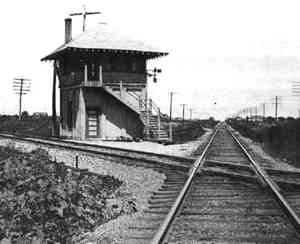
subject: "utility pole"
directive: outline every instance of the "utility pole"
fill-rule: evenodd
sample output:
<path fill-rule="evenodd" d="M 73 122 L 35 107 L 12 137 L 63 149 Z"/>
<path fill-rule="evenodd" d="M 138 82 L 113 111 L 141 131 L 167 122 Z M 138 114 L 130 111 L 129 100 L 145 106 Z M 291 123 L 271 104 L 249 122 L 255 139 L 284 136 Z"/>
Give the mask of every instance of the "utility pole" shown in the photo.
<path fill-rule="evenodd" d="M 170 92 L 170 107 L 169 118 L 171 122 L 172 120 L 172 113 L 173 99 L 173 95 L 177 93 L 175 92 Z"/>
<path fill-rule="evenodd" d="M 82 28 L 83 32 L 85 31 L 86 27 L 86 16 L 88 15 L 101 14 L 101 12 L 88 12 L 86 11 L 86 7 L 87 6 L 83 5 L 83 12 L 75 13 L 71 13 L 70 16 L 77 16 L 82 15 L 83 17 L 83 24 Z"/>
<path fill-rule="evenodd" d="M 181 105 L 183 108 L 182 117 L 182 121 L 184 125 L 185 113 L 185 106 L 188 104 L 181 104 Z"/>
<path fill-rule="evenodd" d="M 257 121 L 258 111 L 258 107 L 256 105 L 255 107 L 255 121 Z"/>
<path fill-rule="evenodd" d="M 192 120 L 192 112 L 197 109 L 190 108 L 189 110 L 190 114 L 190 120 Z"/>
<path fill-rule="evenodd" d="M 275 118 L 276 122 L 278 118 L 278 105 L 280 105 L 280 101 L 281 103 L 280 98 L 282 97 L 276 96 L 274 98 L 275 101 L 273 103 L 275 106 Z"/>
<path fill-rule="evenodd" d="M 264 102 L 262 105 L 263 110 L 262 111 L 263 121 L 265 118 L 266 106 L 265 108 L 266 104 Z"/>
<path fill-rule="evenodd" d="M 13 88 L 17 95 L 18 93 L 19 97 L 19 120 L 21 120 L 22 108 L 22 96 L 27 94 L 30 90 L 30 83 L 27 83 L 27 81 L 31 81 L 29 79 L 21 78 L 14 78 L 13 84 Z"/>
<path fill-rule="evenodd" d="M 277 122 L 278 112 L 278 98 L 279 97 L 275 96 L 275 118 Z"/>

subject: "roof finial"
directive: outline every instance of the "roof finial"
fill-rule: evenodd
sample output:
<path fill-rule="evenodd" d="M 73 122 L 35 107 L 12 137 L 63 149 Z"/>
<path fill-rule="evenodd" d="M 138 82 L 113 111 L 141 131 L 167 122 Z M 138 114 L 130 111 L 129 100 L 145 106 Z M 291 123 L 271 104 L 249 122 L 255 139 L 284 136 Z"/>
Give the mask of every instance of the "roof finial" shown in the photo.
<path fill-rule="evenodd" d="M 83 32 L 85 31 L 86 23 L 86 16 L 88 15 L 97 14 L 101 14 L 101 12 L 87 12 L 86 9 L 86 5 L 83 5 L 83 11 L 78 13 L 71 13 L 70 16 L 75 16 L 82 15 L 83 17 L 83 29 L 82 27 Z"/>

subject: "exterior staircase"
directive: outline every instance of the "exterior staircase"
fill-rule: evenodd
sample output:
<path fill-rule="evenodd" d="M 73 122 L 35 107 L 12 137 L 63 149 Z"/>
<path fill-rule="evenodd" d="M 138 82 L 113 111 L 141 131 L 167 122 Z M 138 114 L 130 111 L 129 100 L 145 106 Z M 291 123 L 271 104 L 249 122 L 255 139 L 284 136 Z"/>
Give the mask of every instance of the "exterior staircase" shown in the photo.
<path fill-rule="evenodd" d="M 169 141 L 169 136 L 167 130 L 162 127 L 160 123 L 160 116 L 156 115 L 149 111 L 149 115 L 147 115 L 147 111 L 144 111 L 140 113 L 140 116 L 145 125 L 146 125 L 145 130 L 145 137 L 151 140 L 163 142 L 164 141 Z M 148 123 L 148 128 L 147 126 Z"/>
<path fill-rule="evenodd" d="M 143 99 L 134 92 L 129 92 L 121 86 L 119 90 L 111 89 L 113 88 L 104 84 L 103 88 L 109 93 L 118 99 L 123 103 L 139 114 L 141 119 L 145 126 L 144 137 L 148 140 L 154 141 L 165 142 L 169 141 L 168 130 L 162 127 L 161 122 L 161 115 L 159 107 L 151 100 L 153 99 L 146 99 L 148 100 Z"/>

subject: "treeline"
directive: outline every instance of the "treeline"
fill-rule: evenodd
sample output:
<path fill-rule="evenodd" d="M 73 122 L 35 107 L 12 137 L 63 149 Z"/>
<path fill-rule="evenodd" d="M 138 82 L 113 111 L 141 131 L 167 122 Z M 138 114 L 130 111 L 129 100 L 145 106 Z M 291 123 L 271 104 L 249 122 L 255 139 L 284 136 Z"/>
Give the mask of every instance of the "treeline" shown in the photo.
<path fill-rule="evenodd" d="M 231 119 L 227 121 L 233 128 L 239 131 L 242 135 L 251 139 L 258 142 L 262 143 L 263 147 L 273 156 L 288 160 L 288 161 L 296 166 L 300 167 L 300 119 L 288 118 L 284 118 L 282 117 L 276 121 L 274 118 L 269 118 L 263 121 L 249 121 L 243 120 Z"/>

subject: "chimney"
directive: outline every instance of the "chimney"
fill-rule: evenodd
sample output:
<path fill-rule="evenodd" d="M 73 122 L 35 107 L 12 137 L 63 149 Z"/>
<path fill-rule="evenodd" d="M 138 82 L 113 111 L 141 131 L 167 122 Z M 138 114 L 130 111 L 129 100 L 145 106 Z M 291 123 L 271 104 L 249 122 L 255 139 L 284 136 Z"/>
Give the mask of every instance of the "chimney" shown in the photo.
<path fill-rule="evenodd" d="M 72 37 L 72 19 L 70 18 L 66 18 L 65 21 L 65 43 L 67 43 L 71 41 Z"/>

